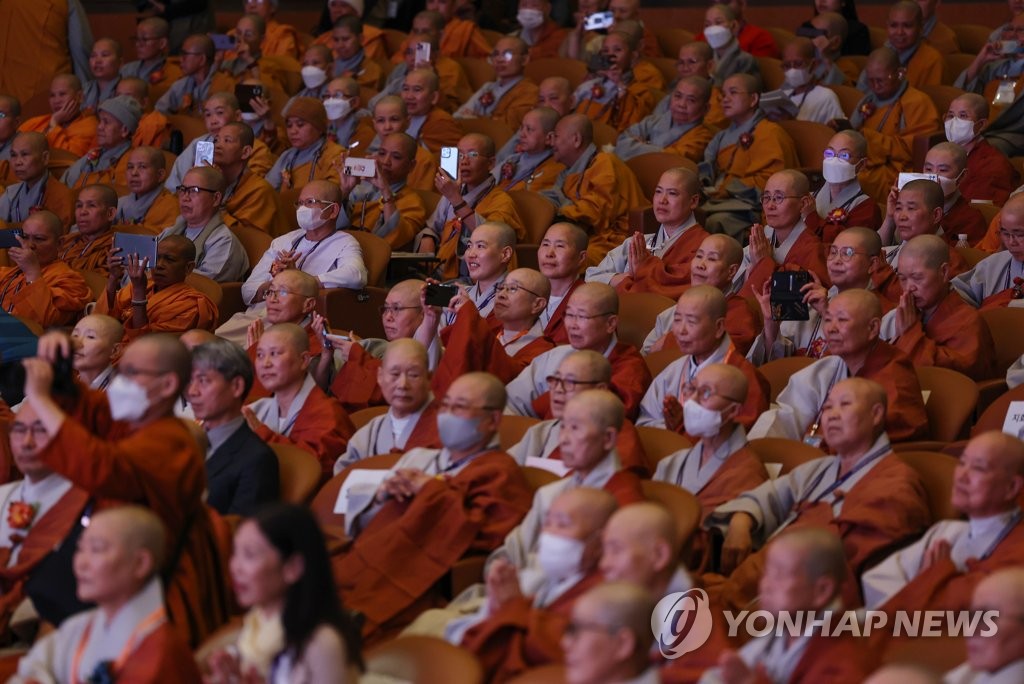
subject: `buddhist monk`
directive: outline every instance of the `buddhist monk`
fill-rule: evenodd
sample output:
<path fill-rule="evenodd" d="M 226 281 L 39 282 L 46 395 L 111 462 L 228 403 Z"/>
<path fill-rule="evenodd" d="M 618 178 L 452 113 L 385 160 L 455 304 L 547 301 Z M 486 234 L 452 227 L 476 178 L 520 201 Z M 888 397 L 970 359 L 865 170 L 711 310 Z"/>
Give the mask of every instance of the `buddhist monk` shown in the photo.
<path fill-rule="evenodd" d="M 543 193 L 555 206 L 560 220 L 572 222 L 586 228 L 591 237 L 588 247 L 588 265 L 597 265 L 608 251 L 619 245 L 629 232 L 629 212 L 645 203 L 636 177 L 630 169 L 613 154 L 600 151 L 593 141 L 593 128 L 590 119 L 580 113 L 563 117 L 556 125 L 552 142 L 555 160 L 567 167 L 559 175 L 553 187 Z"/>
<path fill-rule="evenodd" d="M 564 222 L 556 222 L 549 227 L 542 240 L 538 252 L 539 271 L 548 279 L 551 289 L 547 306 L 540 316 L 547 337 L 558 344 L 567 344 L 569 339 L 564 316 L 570 295 L 583 281 L 580 276 L 582 268 L 586 262 L 589 237 L 584 229 L 572 223 Z"/>
<path fill-rule="evenodd" d="M 132 140 L 141 116 L 141 109 L 135 99 L 124 96 L 116 96 L 103 101 L 99 106 L 96 114 L 98 121 L 95 140 L 96 146 L 89 150 L 62 175 L 61 182 L 70 188 L 79 188 L 92 184 L 100 183 L 125 185 L 126 181 L 126 172 L 127 154 L 132 145 Z"/>
<path fill-rule="evenodd" d="M 794 374 L 777 398 L 778 407 L 766 411 L 750 431 L 751 438 L 774 436 L 806 441 L 819 446 L 824 441 L 822 417 L 823 406 L 830 390 L 840 379 L 857 377 L 873 381 L 883 387 L 888 399 L 885 428 L 889 438 L 896 442 L 922 438 L 926 433 L 928 424 L 917 376 L 912 364 L 905 354 L 879 338 L 882 314 L 882 308 L 877 296 L 866 290 L 852 289 L 837 294 L 830 300 L 823 319 L 826 343 L 830 354 Z"/>
<path fill-rule="evenodd" d="M 11 144 L 10 165 L 17 182 L 7 186 L 0 198 L 0 220 L 9 224 L 23 222 L 34 212 L 44 208 L 56 215 L 64 227 L 70 225 L 73 215 L 73 203 L 69 189 L 48 172 L 50 153 L 46 137 L 40 133 L 18 133 Z"/>
<path fill-rule="evenodd" d="M 47 210 L 40 210 L 28 216 L 22 225 L 22 235 L 17 237 L 20 246 L 8 248 L 8 256 L 13 265 L 0 270 L 0 308 L 13 315 L 25 318 L 45 328 L 71 323 L 93 297 L 83 277 L 59 259 L 59 246 L 63 228 L 57 216 Z"/>
<path fill-rule="evenodd" d="M 709 590 L 726 606 L 745 606 L 753 597 L 764 566 L 763 545 L 782 528 L 827 527 L 841 534 L 849 571 L 842 591 L 846 605 L 860 605 L 860 589 L 855 579 L 875 552 L 919 534 L 929 522 L 929 510 L 922 482 L 916 472 L 894 455 L 885 429 L 887 396 L 881 384 L 858 377 L 839 381 L 831 389 L 821 415 L 826 440 L 837 455 L 823 457 L 798 466 L 792 471 L 716 508 L 704 524 L 725 533 L 720 569 L 730 578 L 719 586 L 709 574 L 704 577 Z"/>
<path fill-rule="evenodd" d="M 716 131 L 708 125 L 705 118 L 708 112 L 713 89 L 709 80 L 699 77 L 686 77 L 679 80 L 668 97 L 668 106 L 664 112 L 657 111 L 623 131 L 616 143 L 615 149 L 619 157 L 625 160 L 644 154 L 663 151 L 678 154 L 698 163 L 703 160 L 705 150 Z"/>
<path fill-rule="evenodd" d="M 315 42 L 306 49 L 301 60 L 301 72 L 303 88 L 296 94 L 301 97 L 312 97 L 326 99 L 326 85 L 333 71 L 334 55 L 330 46 L 319 42 Z M 333 41 L 331 32 L 323 34 L 329 42 Z"/>
<path fill-rule="evenodd" d="M 504 123 L 513 131 L 519 127 L 525 114 L 535 105 L 538 93 L 536 83 L 522 73 L 529 60 L 526 43 L 519 37 L 507 36 L 498 41 L 491 52 L 491 60 L 496 79 L 483 84 L 453 115 L 456 119 L 487 118 Z"/>
<path fill-rule="evenodd" d="M 324 393 L 306 371 L 310 360 L 308 334 L 294 323 L 280 323 L 269 328 L 260 336 L 256 352 L 256 375 L 260 382 L 273 396 L 253 402 L 245 408 L 245 416 L 256 435 L 268 442 L 293 444 L 313 454 L 320 461 L 324 479 L 331 475 L 334 463 L 345 449 L 348 440 L 356 430 L 338 401 Z"/>
<path fill-rule="evenodd" d="M 901 69 L 905 72 L 905 80 L 915 88 L 931 85 L 938 85 L 943 81 L 943 55 L 925 40 L 923 34 L 923 13 L 919 4 L 908 0 L 901 0 L 892 5 L 889 10 L 887 24 L 887 39 L 885 46 L 897 53 Z M 868 85 L 866 71 L 861 74 L 857 84 L 858 88 L 865 91 Z"/>
<path fill-rule="evenodd" d="M 440 13 L 445 21 L 444 29 L 441 40 L 441 54 L 450 57 L 485 57 L 491 53 L 491 46 L 474 22 L 455 16 L 456 6 L 455 0 L 427 0 L 426 9 Z"/>
<path fill-rule="evenodd" d="M 535 358 L 509 386 L 509 412 L 546 418 L 550 415 L 550 404 L 546 378 L 554 372 L 563 358 L 574 350 L 589 349 L 604 355 L 612 365 L 611 388 L 625 404 L 626 416 L 634 420 L 639 413 L 640 402 L 651 381 L 650 373 L 635 347 L 618 341 L 615 333 L 618 325 L 618 297 L 613 288 L 603 283 L 586 283 L 577 287 L 569 298 L 564 316 L 569 341 Z"/>
<path fill-rule="evenodd" d="M 979 262 L 974 268 L 953 278 L 952 285 L 955 290 L 974 306 L 984 309 L 1007 306 L 1018 299 L 1024 298 L 1024 195 L 1016 195 L 1008 200 L 996 220 L 997 229 L 996 234 L 1001 250 Z"/>
<path fill-rule="evenodd" d="M 982 635 L 977 632 L 967 638 L 967 662 L 946 674 L 945 682 L 961 683 L 989 679 L 995 681 L 1015 681 L 1024 671 L 1024 659 L 1021 655 L 1024 644 L 1024 629 L 1021 625 L 1024 617 L 1024 572 L 1020 567 L 1002 569 L 990 575 L 980 582 L 974 590 L 971 600 L 970 611 L 975 612 L 993 611 L 998 613 L 995 634 Z"/>
<path fill-rule="evenodd" d="M 162 152 L 156 148 L 143 146 L 129 152 L 126 168 L 126 177 L 129 193 L 119 197 L 115 223 L 140 226 L 144 226 L 155 234 L 167 226 L 173 224 L 179 214 L 178 198 L 164 187 L 164 182 L 167 176 L 166 161 Z"/>
<path fill-rule="evenodd" d="M 848 227 L 864 227 L 877 231 L 882 219 L 878 204 L 864 191 L 858 179 L 858 173 L 864 169 L 867 159 L 867 141 L 858 131 L 846 130 L 833 135 L 824 152 L 822 172 L 825 182 L 821 188 L 814 196 L 814 211 L 808 213 L 804 219 L 807 226 L 820 237 L 825 244 L 831 244 L 838 233 Z"/>
<path fill-rule="evenodd" d="M 266 180 L 277 190 L 286 189 L 300 190 L 309 182 L 320 180 L 337 183 L 340 177 L 335 163 L 343 153 L 343 148 L 326 138 L 327 116 L 323 103 L 312 98 L 293 98 L 282 113 L 286 123 L 287 139 L 290 147 L 283 152 L 266 176 Z"/>
<path fill-rule="evenodd" d="M 995 351 L 991 333 L 976 309 L 949 287 L 949 246 L 936 235 L 920 235 L 908 241 L 902 251 L 898 272 L 904 291 L 897 306 L 882 318 L 880 337 L 905 353 L 916 366 L 934 366 L 948 368 L 978 380 L 993 376 Z"/>
<path fill-rule="evenodd" d="M 683 354 L 681 358 L 673 362 L 654 378 L 641 403 L 637 425 L 665 428 L 687 434 L 683 404 L 694 397 L 698 388 L 692 385 L 691 379 L 703 368 L 710 364 L 724 363 L 739 369 L 748 380 L 748 390 L 743 396 L 733 395 L 742 403 L 735 420 L 748 429 L 768 407 L 769 388 L 766 381 L 746 358 L 735 350 L 725 330 L 726 298 L 722 291 L 709 285 L 698 285 L 687 289 L 678 299 L 673 317 L 672 331 Z"/>
<path fill-rule="evenodd" d="M 639 58 L 639 39 L 635 33 L 613 28 L 602 43 L 599 53 L 595 56 L 596 64 L 590 66 L 596 76 L 579 84 L 574 93 L 575 111 L 593 121 L 600 121 L 620 132 L 640 122 L 652 112 L 656 103 L 649 84 L 641 82 L 634 70 Z"/>
<path fill-rule="evenodd" d="M 597 266 L 587 269 L 585 278 L 589 281 L 607 282 L 620 292 L 654 292 L 676 300 L 689 284 L 691 263 L 696 250 L 708 234 L 698 223 L 693 211 L 700 203 L 700 184 L 697 175 L 682 167 L 666 170 L 661 176 L 654 190 L 653 207 L 655 218 L 660 224 L 658 230 L 645 236 L 637 232 L 607 254 Z"/>
<path fill-rule="evenodd" d="M 214 137 L 214 163 L 224 175 L 227 189 L 222 200 L 224 209 L 222 216 L 226 225 L 230 228 L 241 226 L 274 234 L 281 232 L 283 222 L 278 219 L 279 204 L 275 190 L 268 182 L 253 172 L 247 164 L 253 155 L 255 139 L 252 129 L 244 122 L 232 122 L 222 126 Z"/>
<path fill-rule="evenodd" d="M 1019 185 L 1020 177 L 1018 172 L 1006 156 L 982 137 L 981 133 L 988 123 L 990 115 L 988 99 L 975 93 L 965 93 L 952 101 L 945 115 L 945 136 L 948 141 L 961 146 L 967 151 L 967 170 L 959 184 L 960 194 L 969 201 L 978 200 L 990 200 L 998 206 L 1004 205 L 1012 191 Z"/>
<path fill-rule="evenodd" d="M 201 499 L 205 488 L 204 458 L 189 429 L 172 412 L 190 377 L 190 354 L 180 342 L 169 335 L 148 335 L 129 344 L 121 358 L 118 375 L 104 393 L 80 392 L 71 415 L 66 414 L 51 396 L 52 364 L 59 354 L 70 354 L 70 339 L 55 331 L 39 339 L 40 358 L 26 360 L 26 398 L 52 438 L 39 456 L 45 464 L 94 496 L 131 501 L 146 505 L 156 513 L 168 530 L 174 530 L 179 540 L 168 539 L 160 548 L 179 557 L 164 569 L 170 576 L 167 592 L 168 616 L 176 631 L 192 645 L 200 642 L 227 618 L 227 596 L 212 521 Z M 126 422 L 113 425 L 111 419 Z"/>
<path fill-rule="evenodd" d="M 462 134 L 461 128 L 451 115 L 439 106 L 441 96 L 439 76 L 433 71 L 422 67 L 408 72 L 402 83 L 400 94 L 406 105 L 410 119 L 409 127 L 405 131 L 434 155 L 439 155 L 441 147 L 458 145 Z"/>
<path fill-rule="evenodd" d="M 467 551 L 491 552 L 523 517 L 529 508 L 530 491 L 517 463 L 495 445 L 505 397 L 504 387 L 497 379 L 484 373 L 470 373 L 453 382 L 439 408 L 436 424 L 443 449 L 416 448 L 406 452 L 390 470 L 372 496 L 349 496 L 345 525 L 356 540 L 332 562 L 346 605 L 367 615 L 363 635 L 381 637 L 407 623 L 435 600 L 436 584 Z"/>
<path fill-rule="evenodd" d="M 218 70 L 229 75 L 240 82 L 257 81 L 283 89 L 288 80 L 281 73 L 286 70 L 294 70 L 294 57 L 287 57 L 287 62 L 283 62 L 281 57 L 267 54 L 261 46 L 265 41 L 267 25 L 264 19 L 256 13 L 246 13 L 239 18 L 232 33 L 236 39 L 234 47 L 224 53 L 218 64 Z"/>
<path fill-rule="evenodd" d="M 968 92 L 983 95 L 986 102 L 993 101 L 1001 83 L 1014 84 L 1019 77 L 1020 68 L 1018 52 L 1010 49 L 1019 34 L 1024 38 L 1024 18 L 1015 15 L 1011 20 L 991 33 L 988 40 L 984 42 L 974 59 L 955 79 L 954 86 Z M 1010 102 L 1004 101 L 1005 96 L 995 103 L 1002 109 L 1014 99 L 1011 94 Z M 1004 46 L 1007 42 L 1008 45 L 1004 54 Z"/>
<path fill-rule="evenodd" d="M 944 195 L 942 224 L 943 228 L 943 236 L 952 247 L 964 236 L 969 245 L 974 246 L 981 241 L 988 229 L 987 223 L 980 211 L 972 206 L 959 189 L 959 184 L 967 172 L 967 151 L 956 143 L 946 142 L 933 146 L 926 155 L 922 171 L 927 174 L 936 174 Z"/>
<path fill-rule="evenodd" d="M 363 48 L 367 56 L 375 60 L 383 61 L 387 59 L 388 53 L 384 32 L 377 27 L 367 24 L 364 28 L 362 39 Z M 363 0 L 343 0 L 339 2 L 328 3 L 325 11 L 327 22 L 321 21 L 321 27 L 327 28 L 344 16 L 362 16 L 364 7 Z M 330 45 L 331 36 L 329 31 L 319 35 L 314 43 L 316 45 Z"/>
<path fill-rule="evenodd" d="M 62 236 L 60 243 L 60 259 L 73 269 L 83 271 L 93 271 L 106 275 L 108 254 L 112 246 L 114 232 L 112 228 L 117 211 L 118 198 L 114 189 L 108 185 L 87 185 L 80 190 L 75 201 L 75 225 L 78 231 Z"/>
<path fill-rule="evenodd" d="M 759 67 L 755 57 L 741 46 L 738 37 L 741 29 L 739 17 L 734 6 L 729 3 L 712 3 L 704 13 L 704 30 L 696 39 L 706 41 L 713 51 L 714 61 L 711 75 L 715 85 L 722 88 L 727 79 L 739 73 L 747 73 L 759 76 Z M 777 48 L 773 47 L 771 55 L 777 54 Z"/>
<path fill-rule="evenodd" d="M 50 113 L 27 119 L 18 130 L 25 132 L 37 132 L 45 135 L 50 148 L 64 150 L 80 157 L 96 145 L 97 117 L 90 111 L 81 111 L 81 105 L 83 93 L 81 81 L 73 74 L 64 73 L 54 76 L 49 89 L 49 101 Z"/>
<path fill-rule="evenodd" d="M 120 247 L 112 249 L 108 258 L 109 277 L 105 294 L 98 299 L 96 312 L 113 316 L 125 326 L 125 335 L 128 340 L 154 332 L 181 333 L 194 328 L 213 330 L 218 318 L 218 307 L 204 294 L 187 283 L 185 278 L 195 270 L 196 246 L 185 236 L 170 235 L 157 244 L 157 262 L 153 264 L 136 254 L 123 254 Z M 130 285 L 119 287 L 126 275 Z"/>
<path fill-rule="evenodd" d="M 384 74 L 379 63 L 375 59 L 367 58 L 363 45 L 364 25 L 360 18 L 355 16 L 346 16 L 338 19 L 334 24 L 332 30 L 332 47 L 334 56 L 333 73 L 334 77 L 348 77 L 354 79 L 360 87 L 372 90 L 378 90 L 383 82 Z"/>
<path fill-rule="evenodd" d="M 500 188 L 506 192 L 514 190 L 531 190 L 535 192 L 542 192 L 552 187 L 558 176 L 565 167 L 553 157 L 552 139 L 554 130 L 560 115 L 551 108 L 542 106 L 529 110 L 524 116 L 515 137 L 519 141 L 510 155 L 499 156 L 495 171 Z"/>
<path fill-rule="evenodd" d="M 552 58 L 557 58 L 559 47 L 566 36 L 567 30 L 554 21 L 551 14 L 552 4 L 547 0 L 520 0 L 518 4 L 518 11 L 516 18 L 520 28 L 516 33 L 527 44 L 529 49 L 528 54 L 531 59 Z"/>
<path fill-rule="evenodd" d="M 782 50 L 782 62 L 785 75 L 782 91 L 796 110 L 795 119 L 823 124 L 837 118 L 843 118 L 845 114 L 836 93 L 818 81 L 817 74 L 820 65 L 816 46 L 808 38 L 798 37 L 785 45 Z M 779 116 L 786 117 L 787 113 L 779 112 Z"/>
<path fill-rule="evenodd" d="M 443 17 L 436 12 L 424 10 L 414 16 L 408 39 L 404 41 L 392 58 L 394 65 L 381 92 L 382 95 L 402 95 L 405 78 L 410 72 L 420 68 L 429 68 L 437 73 L 439 82 L 440 96 L 437 104 L 445 112 L 452 113 L 465 101 L 470 97 L 473 92 L 464 69 L 456 60 L 441 53 L 440 41 L 445 21 Z M 416 49 L 419 43 L 430 44 L 430 53 L 427 59 Z"/>
<path fill-rule="evenodd" d="M 137 60 L 124 64 L 119 71 L 123 79 L 132 77 L 141 79 L 155 87 L 166 88 L 182 76 L 181 70 L 175 63 L 168 61 L 170 24 L 163 17 L 148 17 L 139 21 L 135 28 L 134 44 Z"/>
<path fill-rule="evenodd" d="M 201 106 L 212 94 L 223 91 L 234 92 L 234 78 L 216 69 L 215 60 L 215 49 L 212 39 L 202 34 L 194 34 L 187 37 L 182 45 L 180 67 L 182 75 L 156 102 L 155 109 L 165 115 L 182 114 L 197 116 L 201 113 Z"/>
<path fill-rule="evenodd" d="M 92 314 L 79 319 L 70 335 L 73 348 L 72 365 L 81 382 L 96 390 L 103 390 L 108 386 L 114 375 L 112 363 L 115 354 L 124 339 L 124 327 L 118 320 L 106 315 Z"/>
<path fill-rule="evenodd" d="M 246 0 L 244 7 L 245 13 L 254 13 L 260 16 L 266 23 L 266 32 L 261 47 L 263 52 L 268 55 L 288 57 L 298 60 L 301 50 L 301 41 L 296 30 L 293 26 L 279 22 L 275 17 L 279 4 L 277 0 Z"/>
<path fill-rule="evenodd" d="M 30 652 L 19 662 L 18 674 L 13 681 L 73 681 L 97 675 L 119 679 L 158 682 L 199 681 L 200 675 L 187 643 L 168 621 L 160 573 L 167 560 L 168 532 L 158 515 L 140 506 L 128 506 L 94 513 L 84 531 L 73 559 L 78 597 L 97 606 L 66 620 L 58 630 L 37 641 Z"/>
<path fill-rule="evenodd" d="M 372 156 L 379 153 L 382 141 L 385 137 L 394 133 L 403 133 L 409 128 L 410 118 L 405 102 L 397 95 L 385 95 L 376 100 L 371 109 L 370 125 L 361 125 L 354 135 L 361 145 L 368 145 L 366 154 Z M 415 152 L 407 180 L 408 186 L 415 189 L 433 191 L 434 181 L 438 159 L 426 148 L 418 144 L 414 144 Z M 364 117 L 358 120 L 360 124 L 364 124 L 369 120 Z"/>

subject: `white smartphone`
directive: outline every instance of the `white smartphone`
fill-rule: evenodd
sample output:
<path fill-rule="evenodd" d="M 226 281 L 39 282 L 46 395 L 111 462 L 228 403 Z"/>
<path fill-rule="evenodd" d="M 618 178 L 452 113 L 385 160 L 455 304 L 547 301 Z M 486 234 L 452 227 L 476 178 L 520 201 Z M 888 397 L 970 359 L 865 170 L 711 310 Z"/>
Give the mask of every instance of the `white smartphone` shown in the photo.
<path fill-rule="evenodd" d="M 431 44 L 428 42 L 417 42 L 415 49 L 415 64 L 425 64 L 430 62 L 431 50 Z"/>
<path fill-rule="evenodd" d="M 1000 42 L 1000 54 L 1005 55 L 1015 54 L 1018 50 L 1019 45 L 1018 41 L 1014 40 L 1005 40 Z"/>
<path fill-rule="evenodd" d="M 442 147 L 440 155 L 440 165 L 442 170 L 450 176 L 453 180 L 457 180 L 458 176 L 458 159 L 459 153 L 457 147 Z"/>
<path fill-rule="evenodd" d="M 584 29 L 590 31 L 605 29 L 613 25 L 614 19 L 612 11 L 605 11 L 592 14 L 586 17 L 584 21 Z"/>
<path fill-rule="evenodd" d="M 214 143 L 210 141 L 196 141 L 195 166 L 213 166 L 214 150 Z"/>
<path fill-rule="evenodd" d="M 937 174 L 900 172 L 897 181 L 898 190 L 902 190 L 905 185 L 910 182 L 916 180 L 930 180 L 937 183 L 938 182 L 938 178 Z"/>
<path fill-rule="evenodd" d="M 344 174 L 354 176 L 365 178 L 369 178 L 374 176 L 376 172 L 376 167 L 375 160 L 367 158 L 349 157 L 344 160 Z"/>

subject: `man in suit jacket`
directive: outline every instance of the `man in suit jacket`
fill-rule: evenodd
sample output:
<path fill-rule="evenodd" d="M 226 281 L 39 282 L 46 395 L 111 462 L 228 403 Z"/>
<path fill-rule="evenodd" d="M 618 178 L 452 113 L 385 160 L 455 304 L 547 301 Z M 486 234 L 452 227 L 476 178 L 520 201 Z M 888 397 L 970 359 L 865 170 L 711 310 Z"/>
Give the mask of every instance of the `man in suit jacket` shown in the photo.
<path fill-rule="evenodd" d="M 271 448 L 250 429 L 242 414 L 242 406 L 253 384 L 254 372 L 251 361 L 241 348 L 225 340 L 218 339 L 198 346 L 193 351 L 192 377 L 186 395 L 196 418 L 202 421 L 209 443 L 206 460 L 208 497 L 206 502 L 222 514 L 236 514 L 245 517 L 253 515 L 260 506 L 279 497 L 279 475 L 277 459 Z"/>

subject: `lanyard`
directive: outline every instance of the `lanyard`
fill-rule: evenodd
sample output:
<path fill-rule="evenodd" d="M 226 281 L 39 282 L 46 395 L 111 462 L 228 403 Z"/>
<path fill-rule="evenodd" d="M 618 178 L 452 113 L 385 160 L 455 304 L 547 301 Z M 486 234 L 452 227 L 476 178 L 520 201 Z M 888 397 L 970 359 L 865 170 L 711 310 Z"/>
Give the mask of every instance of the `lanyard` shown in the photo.
<path fill-rule="evenodd" d="M 489 447 L 471 454 L 455 462 L 450 463 L 448 466 L 442 468 L 440 464 L 440 457 L 441 453 L 440 449 L 433 459 L 435 468 L 437 472 L 436 477 L 440 480 L 447 473 L 468 463 L 481 455 L 490 451 Z"/>
<path fill-rule="evenodd" d="M 979 559 L 984 560 L 988 558 L 999 544 L 1005 539 L 1021 519 L 1022 513 L 1020 509 L 1017 509 L 999 533 Z"/>
<path fill-rule="evenodd" d="M 12 222 L 23 222 L 27 216 L 23 216 L 19 199 L 23 190 L 25 190 L 27 200 L 27 194 L 28 182 L 23 182 L 16 192 L 11 204 L 12 211 L 16 212 Z M 30 214 L 33 206 L 42 206 L 44 201 L 47 179 L 43 178 L 39 183 L 38 200 L 34 203 L 29 203 L 28 213 Z"/>
<path fill-rule="evenodd" d="M 301 257 L 296 264 L 296 268 L 300 270 L 305 261 L 316 251 L 320 244 L 337 234 L 336 228 L 334 231 L 314 243 L 312 248 Z M 301 235 L 293 241 L 290 251 L 295 251 L 302 240 L 305 239 L 305 235 Z"/>
<path fill-rule="evenodd" d="M 678 395 L 681 403 L 683 403 L 683 391 L 686 385 L 691 383 L 699 369 L 701 365 L 710 361 L 714 353 L 705 361 L 698 365 L 693 356 L 689 356 L 688 364 L 689 368 L 685 368 L 681 376 Z M 734 346 L 730 343 L 725 355 L 720 363 L 728 364 L 734 352 Z"/>
<path fill-rule="evenodd" d="M 321 141 L 320 147 L 316 151 L 310 163 L 310 169 L 308 182 L 312 182 L 315 178 L 316 168 L 324 149 L 326 145 L 326 139 Z M 299 151 L 297 149 L 296 152 L 286 163 L 285 169 L 289 177 L 290 178 L 294 165 L 299 155 Z"/>
<path fill-rule="evenodd" d="M 855 467 L 832 483 L 826 490 L 815 498 L 813 503 L 818 503 L 850 479 L 854 475 L 863 469 L 891 451 L 891 446 L 887 444 L 864 457 L 857 463 Z"/>
<path fill-rule="evenodd" d="M 0 307 L 6 298 L 9 288 L 17 281 L 19 276 L 23 277 L 23 272 L 19 269 L 14 269 L 9 276 L 6 284 L 2 292 L 0 292 Z M 23 282 L 19 283 L 12 294 L 13 295 L 17 295 L 20 291 L 27 280 L 23 278 Z M 12 313 L 16 301 L 12 301 L 9 307 L 3 307 L 8 313 Z"/>
<path fill-rule="evenodd" d="M 522 338 L 530 332 L 530 329 L 525 329 L 516 334 L 513 338 L 507 341 L 504 341 L 504 335 L 505 331 L 503 329 L 498 335 L 499 344 L 500 342 L 503 347 L 507 347 Z"/>
<path fill-rule="evenodd" d="M 138 624 L 117 658 L 112 662 L 111 669 L 115 673 L 122 668 L 125 662 L 138 646 L 138 635 L 143 632 L 147 634 L 167 620 L 165 608 L 161 605 L 148 615 Z M 76 647 L 72 663 L 71 678 L 75 684 L 79 682 L 78 676 L 82 657 L 90 636 L 93 623 L 102 614 L 99 612 L 90 620 Z"/>

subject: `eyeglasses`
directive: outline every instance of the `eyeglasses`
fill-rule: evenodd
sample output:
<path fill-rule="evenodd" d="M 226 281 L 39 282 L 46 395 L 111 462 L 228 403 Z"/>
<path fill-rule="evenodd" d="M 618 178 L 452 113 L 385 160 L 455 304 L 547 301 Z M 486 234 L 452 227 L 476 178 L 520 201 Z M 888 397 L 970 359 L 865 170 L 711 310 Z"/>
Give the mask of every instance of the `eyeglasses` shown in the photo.
<path fill-rule="evenodd" d="M 567 392 L 573 392 L 579 386 L 594 386 L 602 383 L 599 381 L 590 381 L 578 380 L 570 378 L 565 378 L 558 375 L 550 375 L 546 377 L 546 382 L 550 390 L 560 389 Z"/>
<path fill-rule="evenodd" d="M 774 204 L 777 205 L 781 204 L 787 199 L 800 199 L 802 196 L 790 196 L 779 193 L 772 195 L 766 194 L 761 196 L 761 201 L 762 205 Z"/>
<path fill-rule="evenodd" d="M 482 157 L 486 159 L 490 159 L 492 157 L 484 156 L 479 152 L 475 150 L 464 151 L 459 151 L 459 157 L 466 157 L 470 159 L 476 159 Z"/>
<path fill-rule="evenodd" d="M 677 59 L 677 66 L 694 66 L 700 63 L 705 60 L 701 60 L 693 58 L 689 58 L 685 59 Z"/>
<path fill-rule="evenodd" d="M 851 154 L 847 151 L 843 150 L 838 152 L 834 150 L 830 149 L 825 149 L 823 153 L 823 158 L 826 159 L 838 158 L 844 161 L 849 162 L 852 158 Z"/>
<path fill-rule="evenodd" d="M 843 262 L 850 262 L 856 254 L 868 256 L 867 252 L 861 252 L 856 250 L 852 247 L 841 247 L 831 246 L 828 251 L 828 260 L 837 259 Z"/>
<path fill-rule="evenodd" d="M 610 626 L 594 623 L 588 623 L 576 621 L 570 621 L 565 627 L 564 634 L 569 637 L 574 637 L 585 631 L 594 631 L 603 632 L 607 634 L 611 634 L 616 630 Z"/>
<path fill-rule="evenodd" d="M 146 36 L 134 35 L 136 36 L 131 36 L 131 40 L 136 43 L 142 43 L 160 40 L 160 37 L 152 36 Z M 200 54 L 198 53 L 184 53 L 187 54 Z"/>
<path fill-rule="evenodd" d="M 498 291 L 503 291 L 509 293 L 510 295 L 522 290 L 536 297 L 540 297 L 541 295 L 523 286 L 516 283 L 501 283 L 494 288 Z"/>
<path fill-rule="evenodd" d="M 591 320 L 597 318 L 615 315 L 614 311 L 590 315 L 575 313 L 564 313 L 564 320 L 569 321 Z"/>
<path fill-rule="evenodd" d="M 1018 243 L 1024 241 L 1024 233 L 1016 232 L 1011 232 L 1001 228 L 998 231 L 1000 237 L 1008 242 Z"/>
<path fill-rule="evenodd" d="M 293 203 L 296 209 L 304 206 L 313 208 L 316 205 L 332 206 L 334 202 L 311 198 L 304 200 L 298 200 Z"/>
<path fill-rule="evenodd" d="M 397 316 L 400 311 L 412 309 L 421 309 L 419 305 L 413 306 L 398 306 L 382 305 L 377 308 L 382 316 L 388 315 Z"/>
<path fill-rule="evenodd" d="M 736 399 L 716 392 L 712 387 L 707 385 L 697 386 L 690 383 L 685 383 L 682 388 L 682 395 L 687 398 L 696 397 L 698 401 L 705 401 L 715 396 L 722 398 L 735 403 L 742 403 L 743 399 Z"/>
<path fill-rule="evenodd" d="M 472 406 L 465 404 L 453 404 L 446 399 L 439 402 L 439 410 L 443 412 L 463 412 L 463 413 L 475 411 L 498 411 L 502 408 L 487 406 Z"/>
<path fill-rule="evenodd" d="M 135 367 L 120 365 L 117 370 L 117 374 L 129 378 L 133 378 L 140 375 L 144 375 L 153 377 L 165 374 L 171 372 L 164 370 L 156 370 L 133 368 Z"/>
<path fill-rule="evenodd" d="M 504 51 L 494 51 L 489 55 L 488 60 L 490 63 L 511 61 L 514 57 L 519 56 L 511 50 L 506 50 Z"/>
<path fill-rule="evenodd" d="M 213 194 L 215 194 L 220 191 L 199 186 L 192 186 L 178 185 L 176 191 L 179 196 L 188 195 L 198 196 L 202 192 Z"/>
<path fill-rule="evenodd" d="M 286 288 L 282 288 L 275 289 L 268 289 L 265 294 L 265 299 L 276 299 L 286 297 L 292 294 L 297 294 L 293 293 Z"/>

